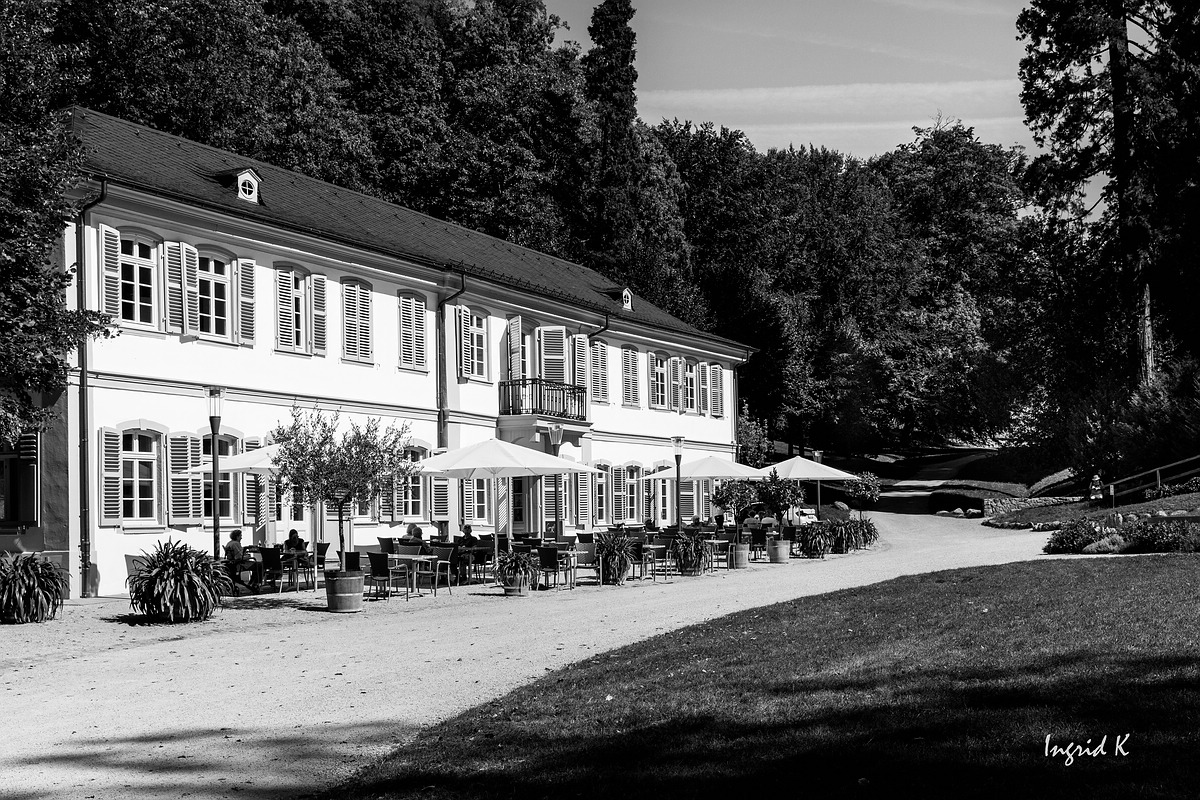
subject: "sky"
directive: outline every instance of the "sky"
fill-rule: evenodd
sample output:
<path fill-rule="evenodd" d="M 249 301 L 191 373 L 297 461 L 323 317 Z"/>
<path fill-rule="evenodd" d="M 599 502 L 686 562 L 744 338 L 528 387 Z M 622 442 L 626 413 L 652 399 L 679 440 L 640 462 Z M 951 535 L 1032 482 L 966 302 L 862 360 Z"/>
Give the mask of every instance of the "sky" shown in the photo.
<path fill-rule="evenodd" d="M 865 158 L 914 140 L 913 127 L 928 127 L 939 117 L 960 120 L 986 142 L 1035 148 L 1023 121 L 1017 72 L 1024 45 L 1016 39 L 1015 22 L 1024 0 L 633 0 L 639 116 L 649 124 L 674 118 L 742 130 L 760 152 L 775 147 L 814 145 Z M 571 25 L 558 36 L 590 47 L 587 29 L 596 0 L 544 0 L 548 10 Z"/>

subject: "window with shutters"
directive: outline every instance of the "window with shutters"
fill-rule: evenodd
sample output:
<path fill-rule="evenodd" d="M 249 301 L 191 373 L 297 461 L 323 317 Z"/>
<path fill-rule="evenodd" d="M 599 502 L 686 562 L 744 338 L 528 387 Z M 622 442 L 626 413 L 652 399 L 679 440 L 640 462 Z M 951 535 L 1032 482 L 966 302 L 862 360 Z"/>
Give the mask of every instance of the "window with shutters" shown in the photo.
<path fill-rule="evenodd" d="M 362 281 L 347 279 L 342 281 L 343 309 L 343 356 L 348 360 L 371 363 L 373 359 L 371 320 L 372 304 L 372 289 L 370 285 Z"/>
<path fill-rule="evenodd" d="M 491 479 L 483 478 L 465 479 L 461 481 L 462 501 L 461 506 L 463 510 L 464 519 L 469 522 L 489 523 L 491 515 Z"/>
<path fill-rule="evenodd" d="M 422 296 L 401 293 L 398 297 L 399 311 L 399 368 L 425 371 L 427 367 L 426 334 L 426 299 Z"/>
<path fill-rule="evenodd" d="M 403 517 L 421 518 L 424 512 L 423 495 L 423 478 L 420 473 L 416 473 L 401 480 L 397 488 L 399 493 L 399 510 Z M 410 461 L 415 463 L 420 461 L 424 456 L 425 450 L 413 448 L 405 451 L 405 457 Z"/>
<path fill-rule="evenodd" d="M 639 478 L 641 470 L 638 466 L 625 467 L 624 484 L 621 488 L 625 495 L 624 504 L 625 520 L 632 521 L 641 521 L 639 506 Z"/>
<path fill-rule="evenodd" d="M 638 380 L 638 350 L 631 346 L 624 346 L 621 351 L 622 359 L 622 405 L 630 407 L 640 407 Z"/>
<path fill-rule="evenodd" d="M 119 320 L 153 328 L 159 328 L 159 267 L 157 259 L 157 244 L 144 235 L 122 234 L 120 238 L 119 283 Z"/>
<path fill-rule="evenodd" d="M 230 322 L 231 264 L 227 258 L 210 255 L 200 255 L 198 259 L 198 320 L 200 333 L 220 338 L 229 338 L 233 332 Z"/>
<path fill-rule="evenodd" d="M 698 389 L 699 385 L 698 374 L 698 364 L 688 359 L 683 366 L 683 381 L 681 389 L 683 396 L 683 410 L 687 413 L 698 413 Z"/>
<path fill-rule="evenodd" d="M 38 433 L 27 433 L 21 435 L 11 448 L 0 440 L 0 523 L 36 525 L 39 519 L 39 473 L 38 469 L 39 437 Z"/>
<path fill-rule="evenodd" d="M 709 365 L 710 398 L 710 412 L 713 417 L 724 417 L 724 396 L 725 392 L 724 385 L 723 369 L 721 365 L 713 363 Z"/>
<path fill-rule="evenodd" d="M 325 356 L 327 335 L 326 312 L 326 280 L 324 275 L 312 273 L 296 266 L 278 266 L 276 271 L 277 317 L 276 348 L 282 351 Z"/>
<path fill-rule="evenodd" d="M 591 394 L 593 402 L 609 403 L 609 379 L 607 358 L 608 346 L 604 340 L 592 340 L 590 347 L 591 369 Z"/>
<path fill-rule="evenodd" d="M 488 374 L 487 351 L 487 312 L 460 306 L 456 308 L 459 349 L 459 377 L 487 380 Z"/>
<path fill-rule="evenodd" d="M 597 523 L 604 524 L 608 522 L 608 510 L 610 506 L 608 499 L 608 494 L 610 471 L 610 466 L 597 464 L 594 466 L 600 471 L 593 475 L 594 481 L 594 512 Z"/>
<path fill-rule="evenodd" d="M 664 353 L 648 353 L 649 371 L 649 403 L 651 408 L 668 408 L 668 365 L 669 359 Z"/>
<path fill-rule="evenodd" d="M 303 522 L 305 518 L 306 498 L 302 487 L 289 486 L 283 491 L 275 491 L 275 500 L 274 517 L 276 522 Z"/>
<path fill-rule="evenodd" d="M 667 480 L 663 479 L 654 481 L 656 485 L 656 506 L 658 514 L 658 518 L 661 523 L 667 523 L 669 516 L 669 484 Z"/>
<path fill-rule="evenodd" d="M 218 476 L 218 483 L 216 495 L 217 507 L 222 521 L 233 521 L 236 514 L 236 497 L 234 477 L 231 473 L 221 472 Z M 211 471 L 203 474 L 203 521 L 207 524 L 212 524 L 214 495 Z M 237 454 L 239 450 L 239 443 L 236 438 L 228 436 L 218 436 L 217 440 L 218 446 L 217 451 L 221 459 Z M 212 462 L 212 435 L 207 435 L 202 438 L 203 455 L 206 462 Z"/>
<path fill-rule="evenodd" d="M 160 522 L 162 488 L 160 484 L 161 434 L 148 430 L 125 430 L 121 434 L 120 469 L 121 479 L 120 488 L 121 518 L 127 521 L 142 522 Z"/>

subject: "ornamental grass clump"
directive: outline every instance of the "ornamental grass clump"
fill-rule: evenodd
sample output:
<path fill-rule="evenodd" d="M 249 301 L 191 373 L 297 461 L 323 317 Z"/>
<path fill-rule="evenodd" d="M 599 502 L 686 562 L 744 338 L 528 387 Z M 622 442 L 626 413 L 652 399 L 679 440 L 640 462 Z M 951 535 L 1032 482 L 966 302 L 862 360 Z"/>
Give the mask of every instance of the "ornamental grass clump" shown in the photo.
<path fill-rule="evenodd" d="M 143 553 L 143 568 L 126 579 L 130 592 L 130 604 L 134 611 L 155 619 L 171 622 L 201 621 L 209 618 L 223 602 L 223 597 L 233 593 L 232 579 L 207 553 L 189 548 L 185 543 L 169 541 L 158 544 L 153 553 Z"/>
<path fill-rule="evenodd" d="M 671 547 L 671 553 L 675 560 L 679 574 L 690 575 L 698 574 L 702 568 L 705 556 L 704 534 L 684 533 L 672 540 Z"/>
<path fill-rule="evenodd" d="M 0 621 L 10 621 L 15 623 L 44 622 L 53 618 L 61 607 L 69 588 L 68 573 L 58 564 L 41 558 L 31 553 L 5 553 L 0 558 Z"/>
<path fill-rule="evenodd" d="M 799 545 L 804 556 L 808 558 L 824 558 L 826 554 L 830 552 L 832 541 L 830 530 L 830 523 L 824 521 L 807 524 L 801 527 L 798 534 Z"/>
<path fill-rule="evenodd" d="M 633 563 L 633 541 L 626 533 L 611 531 L 597 534 L 595 538 L 596 550 L 596 556 L 601 564 L 604 584 L 620 585 L 624 583 L 625 578 Z"/>
<path fill-rule="evenodd" d="M 878 538 L 878 531 L 873 521 L 864 518 L 833 521 L 829 523 L 828 532 L 830 539 L 830 548 L 833 553 L 845 553 L 858 549 L 864 549 L 874 544 Z"/>
<path fill-rule="evenodd" d="M 505 550 L 500 552 L 495 571 L 496 577 L 504 586 L 528 588 L 537 582 L 539 570 L 538 561 L 532 553 Z"/>

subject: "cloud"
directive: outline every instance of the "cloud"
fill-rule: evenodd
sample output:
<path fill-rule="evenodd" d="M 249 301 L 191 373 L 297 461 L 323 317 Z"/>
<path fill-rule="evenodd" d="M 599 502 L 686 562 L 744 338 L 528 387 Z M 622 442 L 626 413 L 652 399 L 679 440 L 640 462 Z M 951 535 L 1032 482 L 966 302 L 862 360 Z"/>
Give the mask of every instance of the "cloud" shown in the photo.
<path fill-rule="evenodd" d="M 982 139 L 1008 145 L 1017 142 L 1031 146 L 1018 97 L 1019 81 L 1012 80 L 931 83 L 875 83 L 716 90 L 664 90 L 641 92 L 638 104 L 640 116 L 653 125 L 663 118 L 712 122 L 717 125 L 742 130 L 759 149 L 811 143 L 862 156 L 883 152 L 912 139 L 912 126 L 927 127 L 939 115 L 971 125 Z"/>

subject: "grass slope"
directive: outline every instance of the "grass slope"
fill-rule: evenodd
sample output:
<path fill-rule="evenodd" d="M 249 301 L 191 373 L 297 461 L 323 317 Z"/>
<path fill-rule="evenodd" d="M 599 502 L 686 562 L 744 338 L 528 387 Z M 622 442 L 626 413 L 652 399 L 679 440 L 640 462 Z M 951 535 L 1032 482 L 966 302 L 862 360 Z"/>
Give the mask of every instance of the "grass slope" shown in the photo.
<path fill-rule="evenodd" d="M 1200 583 L 1194 555 L 1047 561 L 919 575 L 732 615 L 587 660 L 425 731 L 417 739 L 325 798 L 749 797 L 761 792 L 790 797 L 1011 797 L 1107 798 L 1200 796 L 1200 770 L 1195 764 L 1200 724 L 1200 648 L 1194 602 Z M 1047 733 L 1060 746 L 1108 735 L 1107 757 L 1080 757 L 1072 766 L 1043 754 Z M 1126 734 L 1128 757 L 1112 756 L 1116 736 Z"/>
<path fill-rule="evenodd" d="M 1118 506 L 1115 510 L 1106 505 L 1098 507 L 1084 501 L 1060 505 L 1025 509 L 994 517 L 995 521 L 1000 522 L 1020 521 L 1030 523 L 1052 521 L 1063 521 L 1080 517 L 1103 518 L 1114 513 L 1152 513 L 1158 510 L 1192 510 L 1200 508 L 1200 493 L 1190 493 L 1139 503 Z"/>

